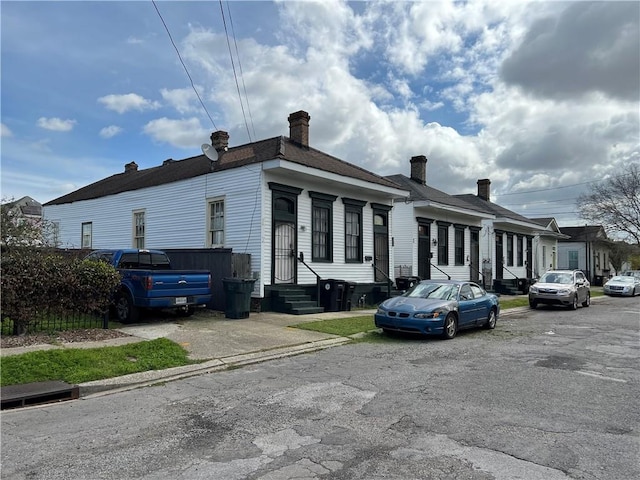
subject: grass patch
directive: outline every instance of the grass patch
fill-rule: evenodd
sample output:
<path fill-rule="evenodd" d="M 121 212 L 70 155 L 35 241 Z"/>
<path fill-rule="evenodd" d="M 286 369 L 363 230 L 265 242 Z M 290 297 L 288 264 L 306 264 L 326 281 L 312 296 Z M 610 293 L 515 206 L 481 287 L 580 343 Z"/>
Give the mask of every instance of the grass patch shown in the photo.
<path fill-rule="evenodd" d="M 31 352 L 23 354 L 1 357 L 1 386 L 53 380 L 60 380 L 73 384 L 114 377 L 151 370 L 158 370 L 197 363 L 187 357 L 188 353 L 183 347 L 165 338 L 118 346 L 87 349 L 61 349 Z"/>
<path fill-rule="evenodd" d="M 343 336 L 347 336 L 376 329 L 374 322 L 373 314 L 372 315 L 361 316 L 338 319 L 334 319 L 303 323 L 293 325 L 294 328 L 302 329 Z"/>
<path fill-rule="evenodd" d="M 500 297 L 499 300 L 500 309 L 503 310 L 525 306 L 529 306 L 528 297 L 526 298 L 519 297 L 513 298 L 509 298 L 505 299 L 504 297 Z"/>

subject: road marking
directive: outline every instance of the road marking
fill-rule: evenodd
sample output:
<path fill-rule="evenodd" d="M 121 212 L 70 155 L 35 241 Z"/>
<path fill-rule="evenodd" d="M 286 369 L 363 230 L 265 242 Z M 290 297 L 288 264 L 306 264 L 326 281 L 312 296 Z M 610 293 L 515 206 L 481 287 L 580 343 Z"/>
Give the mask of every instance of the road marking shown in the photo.
<path fill-rule="evenodd" d="M 627 383 L 627 381 L 625 380 L 612 377 L 605 376 L 597 372 L 583 371 L 579 371 L 578 369 L 577 373 L 584 375 L 602 379 L 622 383 Z"/>

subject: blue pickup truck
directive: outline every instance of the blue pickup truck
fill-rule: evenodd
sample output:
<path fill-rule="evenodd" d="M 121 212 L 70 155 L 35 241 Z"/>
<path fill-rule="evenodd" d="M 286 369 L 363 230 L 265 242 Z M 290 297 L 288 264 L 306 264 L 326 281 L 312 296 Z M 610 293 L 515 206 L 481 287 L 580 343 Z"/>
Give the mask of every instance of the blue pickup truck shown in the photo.
<path fill-rule="evenodd" d="M 209 271 L 201 270 L 171 270 L 170 260 L 165 252 L 157 250 L 121 249 L 103 249 L 91 252 L 86 258 L 88 260 L 103 261 L 112 265 L 121 273 L 121 284 L 114 300 L 114 312 L 121 323 L 130 323 L 138 320 L 141 309 L 175 309 L 180 316 L 190 316 L 194 311 L 194 307 L 211 302 L 211 275 Z"/>

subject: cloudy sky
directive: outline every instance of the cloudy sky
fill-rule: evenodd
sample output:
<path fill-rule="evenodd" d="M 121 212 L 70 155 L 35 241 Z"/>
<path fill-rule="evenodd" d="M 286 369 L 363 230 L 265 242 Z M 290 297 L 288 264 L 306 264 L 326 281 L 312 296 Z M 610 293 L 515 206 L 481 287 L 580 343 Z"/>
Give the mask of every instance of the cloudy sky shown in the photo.
<path fill-rule="evenodd" d="M 167 1 L 1 2 L 1 179 L 3 200 L 28 195 L 43 203 L 122 170 L 132 160 L 142 169 L 159 165 L 167 158 L 182 159 L 202 153 L 200 147 L 215 129 L 229 131 L 231 146 L 288 133 L 287 114 L 299 110 L 309 111 L 311 146 L 383 175 L 409 173 L 409 159 L 415 155 L 427 155 L 427 184 L 451 194 L 477 193 L 476 180 L 489 177 L 494 202 L 529 217 L 555 217 L 561 226 L 584 223 L 575 216 L 575 199 L 594 182 L 620 173 L 627 162 L 640 162 L 640 2 L 612 2 L 442 1 L 390 2 L 296 1 L 171 2 Z"/>

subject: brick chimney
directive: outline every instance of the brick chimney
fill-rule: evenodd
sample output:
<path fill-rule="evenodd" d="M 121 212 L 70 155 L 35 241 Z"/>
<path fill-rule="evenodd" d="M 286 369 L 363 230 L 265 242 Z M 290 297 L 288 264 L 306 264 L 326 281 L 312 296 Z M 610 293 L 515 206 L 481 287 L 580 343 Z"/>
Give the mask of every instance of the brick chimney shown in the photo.
<path fill-rule="evenodd" d="M 228 132 L 224 131 L 217 131 L 212 133 L 211 138 L 210 136 L 212 145 L 219 153 L 227 150 L 228 146 L 229 136 Z"/>
<path fill-rule="evenodd" d="M 426 185 L 426 170 L 427 158 L 423 155 L 418 156 L 414 156 L 410 159 L 411 169 L 411 179 L 416 182 L 422 185 Z"/>
<path fill-rule="evenodd" d="M 138 171 L 138 165 L 134 162 L 133 161 L 124 165 L 125 171 L 125 173 Z"/>
<path fill-rule="evenodd" d="M 310 117 L 308 113 L 303 110 L 289 114 L 288 120 L 290 125 L 290 134 L 289 136 L 291 141 L 295 142 L 304 147 L 309 147 L 309 123 Z"/>
<path fill-rule="evenodd" d="M 479 179 L 477 182 L 478 189 L 478 193 L 477 196 L 482 199 L 486 201 L 490 201 L 490 183 L 491 183 L 489 179 Z"/>

